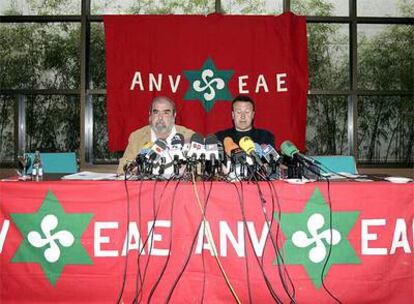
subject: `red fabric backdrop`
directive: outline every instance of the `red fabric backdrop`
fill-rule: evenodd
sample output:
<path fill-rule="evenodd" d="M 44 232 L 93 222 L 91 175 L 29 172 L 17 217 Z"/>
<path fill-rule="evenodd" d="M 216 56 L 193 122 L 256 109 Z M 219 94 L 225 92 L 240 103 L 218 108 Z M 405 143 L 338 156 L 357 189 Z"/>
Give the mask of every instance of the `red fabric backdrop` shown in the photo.
<path fill-rule="evenodd" d="M 177 103 L 177 122 L 205 135 L 231 126 L 231 99 L 241 93 L 249 94 L 256 102 L 256 127 L 268 129 L 275 134 L 277 147 L 286 139 L 293 141 L 300 149 L 304 149 L 306 120 L 306 96 L 308 88 L 308 72 L 306 26 L 305 18 L 286 13 L 279 16 L 225 16 L 218 14 L 203 16 L 104 16 L 106 47 L 107 107 L 108 115 L 109 147 L 111 151 L 121 150 L 125 148 L 129 134 L 134 130 L 147 124 L 149 103 L 154 96 L 167 95 Z M 208 68 L 214 72 L 202 80 L 201 72 Z M 199 86 L 205 91 L 196 92 L 193 87 L 195 80 L 200 80 Z M 212 92 L 212 88 L 215 94 L 213 99 L 208 101 L 203 94 Z M 218 77 L 224 81 L 224 89 L 218 86 Z"/>

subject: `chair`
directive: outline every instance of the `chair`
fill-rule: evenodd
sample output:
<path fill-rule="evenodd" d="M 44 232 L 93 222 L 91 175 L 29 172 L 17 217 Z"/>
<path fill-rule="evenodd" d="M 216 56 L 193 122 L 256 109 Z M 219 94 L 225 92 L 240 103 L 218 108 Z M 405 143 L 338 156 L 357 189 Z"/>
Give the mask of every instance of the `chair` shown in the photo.
<path fill-rule="evenodd" d="M 358 174 L 355 160 L 353 156 L 339 155 L 335 155 L 333 156 L 312 156 L 310 157 L 316 160 L 322 164 L 321 169 L 321 173 L 332 173 L 332 171 L 335 173 L 340 173 L 340 172 L 352 174 Z"/>
<path fill-rule="evenodd" d="M 65 174 L 76 173 L 78 170 L 77 165 L 76 154 L 73 152 L 63 152 L 61 153 L 40 153 L 40 155 L 43 167 L 43 172 L 46 173 L 67 173 Z M 34 158 L 34 153 L 26 153 L 30 158 L 32 163 Z M 31 174 L 32 166 L 30 166 L 28 170 L 28 174 Z"/>

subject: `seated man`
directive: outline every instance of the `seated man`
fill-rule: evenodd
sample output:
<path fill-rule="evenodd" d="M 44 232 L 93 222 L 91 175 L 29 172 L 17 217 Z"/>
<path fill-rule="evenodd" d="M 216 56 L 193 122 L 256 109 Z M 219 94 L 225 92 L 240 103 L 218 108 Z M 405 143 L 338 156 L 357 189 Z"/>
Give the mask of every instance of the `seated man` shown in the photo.
<path fill-rule="evenodd" d="M 260 144 L 268 144 L 274 147 L 275 145 L 275 139 L 272 133 L 266 130 L 262 129 L 258 129 L 254 128 L 253 123 L 255 112 L 255 103 L 249 96 L 245 95 L 236 96 L 232 102 L 232 110 L 233 128 L 228 129 L 217 132 L 216 135 L 219 140 L 223 142 L 224 138 L 231 137 L 236 144 L 238 145 L 241 138 L 247 136 L 251 138 L 255 143 Z"/>
<path fill-rule="evenodd" d="M 134 131 L 130 134 L 127 147 L 122 157 L 119 161 L 119 165 L 117 171 L 118 174 L 124 174 L 124 165 L 129 161 L 135 160 L 136 156 L 145 145 L 150 142 L 154 142 L 158 139 L 164 139 L 169 144 L 171 144 L 171 140 L 175 134 L 179 133 L 183 135 L 185 139 L 189 139 L 195 132 L 182 126 L 175 125 L 176 111 L 175 103 L 169 98 L 165 96 L 160 96 L 154 98 L 151 104 L 149 115 L 149 125 Z"/>

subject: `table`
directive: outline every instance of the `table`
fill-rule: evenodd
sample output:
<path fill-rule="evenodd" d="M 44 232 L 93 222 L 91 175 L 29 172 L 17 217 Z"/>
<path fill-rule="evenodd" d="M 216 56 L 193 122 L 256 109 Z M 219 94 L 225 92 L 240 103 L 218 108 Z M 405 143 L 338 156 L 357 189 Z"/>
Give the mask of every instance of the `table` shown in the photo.
<path fill-rule="evenodd" d="M 386 182 L 318 182 L 301 185 L 293 185 L 281 181 L 253 183 L 198 182 L 194 185 L 188 182 L 120 181 L 45 181 L 41 182 L 0 182 L 0 303 L 80 302 L 113 303 L 119 300 L 130 304 L 135 297 L 143 303 L 159 303 L 227 303 L 236 301 L 258 303 L 280 302 L 288 303 L 292 297 L 299 303 L 334 303 L 336 298 L 345 303 L 409 303 L 414 301 L 413 235 L 414 231 L 414 183 L 394 184 Z"/>

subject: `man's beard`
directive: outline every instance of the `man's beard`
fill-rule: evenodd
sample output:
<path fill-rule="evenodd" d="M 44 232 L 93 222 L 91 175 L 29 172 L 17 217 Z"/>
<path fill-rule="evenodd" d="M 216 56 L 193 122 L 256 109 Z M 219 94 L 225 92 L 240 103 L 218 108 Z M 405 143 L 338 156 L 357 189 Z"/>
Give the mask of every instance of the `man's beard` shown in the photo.
<path fill-rule="evenodd" d="M 156 122 L 154 128 L 156 133 L 161 134 L 165 134 L 170 132 L 172 128 L 171 128 L 168 126 L 162 121 L 160 122 Z"/>

